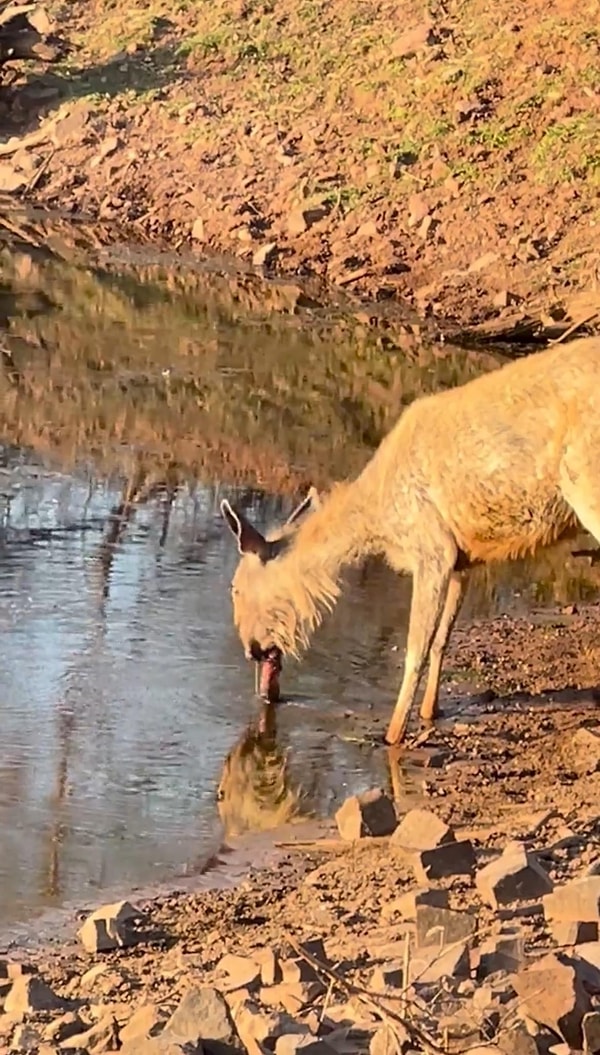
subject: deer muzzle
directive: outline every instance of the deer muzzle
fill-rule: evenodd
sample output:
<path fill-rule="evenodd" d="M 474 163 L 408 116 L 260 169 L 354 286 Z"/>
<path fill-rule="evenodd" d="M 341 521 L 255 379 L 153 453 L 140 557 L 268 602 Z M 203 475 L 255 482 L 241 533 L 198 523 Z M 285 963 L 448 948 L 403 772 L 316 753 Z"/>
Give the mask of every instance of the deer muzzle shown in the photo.
<path fill-rule="evenodd" d="M 259 693 L 260 697 L 272 703 L 279 703 L 280 695 L 280 688 L 279 677 L 282 666 L 282 655 L 280 649 L 275 646 L 263 652 L 259 660 Z"/>

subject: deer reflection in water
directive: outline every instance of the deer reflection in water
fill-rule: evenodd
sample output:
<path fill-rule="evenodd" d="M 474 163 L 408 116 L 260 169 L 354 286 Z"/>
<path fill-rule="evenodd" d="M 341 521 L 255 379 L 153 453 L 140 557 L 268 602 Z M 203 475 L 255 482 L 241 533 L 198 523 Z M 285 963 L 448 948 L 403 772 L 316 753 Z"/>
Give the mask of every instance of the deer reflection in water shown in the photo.
<path fill-rule="evenodd" d="M 249 831 L 267 831 L 292 821 L 304 818 L 309 814 L 304 794 L 290 774 L 288 752 L 277 742 L 276 705 L 264 702 L 257 720 L 250 724 L 226 756 L 217 790 L 217 805 L 220 818 L 227 836 L 239 835 Z"/>

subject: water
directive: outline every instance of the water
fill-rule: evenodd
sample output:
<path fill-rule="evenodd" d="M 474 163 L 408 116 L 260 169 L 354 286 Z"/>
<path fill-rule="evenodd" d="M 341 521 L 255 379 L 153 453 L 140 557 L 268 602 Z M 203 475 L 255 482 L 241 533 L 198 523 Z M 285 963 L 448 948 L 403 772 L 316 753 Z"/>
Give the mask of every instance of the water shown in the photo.
<path fill-rule="evenodd" d="M 172 263 L 94 263 L 63 224 L 58 246 L 37 225 L 1 250 L 0 306 L 5 319 L 0 424 L 0 626 L 2 633 L 0 787 L 0 927 L 11 925 L 49 907 L 195 870 L 219 847 L 223 829 L 267 828 L 297 812 L 328 814 L 347 793 L 389 780 L 384 752 L 352 740 L 351 712 L 385 721 L 398 687 L 411 586 L 375 563 L 351 576 L 346 594 L 302 665 L 285 667 L 286 702 L 267 748 L 243 737 L 258 713 L 251 674 L 232 626 L 228 585 L 236 562 L 235 548 L 218 515 L 219 498 L 226 493 L 262 525 L 287 514 L 300 482 L 322 482 L 358 468 L 398 412 L 417 392 L 456 382 L 494 364 L 491 357 L 425 347 L 404 353 L 341 314 L 305 307 L 296 287 L 267 288 L 254 279 L 175 268 Z M 593 572 L 559 548 L 552 556 L 473 577 L 463 619 L 598 595 Z"/>

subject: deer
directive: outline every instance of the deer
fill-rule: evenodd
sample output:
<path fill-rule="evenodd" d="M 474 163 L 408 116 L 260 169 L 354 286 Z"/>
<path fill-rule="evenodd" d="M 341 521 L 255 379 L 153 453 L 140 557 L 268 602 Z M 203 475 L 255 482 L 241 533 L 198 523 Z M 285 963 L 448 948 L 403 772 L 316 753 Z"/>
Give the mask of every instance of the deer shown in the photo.
<path fill-rule="evenodd" d="M 282 527 L 263 534 L 224 498 L 219 510 L 236 540 L 240 558 L 231 583 L 234 622 L 247 658 L 260 664 L 260 695 L 277 700 L 283 657 L 301 658 L 315 630 L 340 596 L 342 572 L 372 556 L 383 558 L 396 573 L 412 575 L 412 593 L 402 682 L 385 737 L 389 745 L 402 745 L 425 668 L 429 667 L 419 714 L 429 724 L 439 716 L 439 689 L 444 654 L 462 602 L 469 570 L 477 564 L 518 559 L 583 529 L 600 542 L 600 337 L 584 337 L 518 358 L 460 385 L 416 398 L 407 406 L 355 479 L 335 483 L 322 497 L 312 487 Z"/>

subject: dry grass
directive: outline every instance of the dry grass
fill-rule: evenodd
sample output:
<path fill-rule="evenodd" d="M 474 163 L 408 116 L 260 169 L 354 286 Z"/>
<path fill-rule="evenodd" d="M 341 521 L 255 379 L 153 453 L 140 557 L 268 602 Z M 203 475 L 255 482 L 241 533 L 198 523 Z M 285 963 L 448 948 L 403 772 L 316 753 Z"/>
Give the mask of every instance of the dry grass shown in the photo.
<path fill-rule="evenodd" d="M 313 273 L 382 298 L 411 297 L 418 309 L 472 321 L 491 311 L 495 294 L 507 289 L 521 298 L 552 297 L 557 289 L 584 288 L 597 271 L 598 186 L 600 182 L 600 75 L 597 3 L 536 0 L 525 8 L 514 0 L 499 9 L 491 0 L 454 0 L 426 11 L 420 1 L 362 0 L 181 0 L 175 2 L 52 0 L 51 7 L 76 49 L 52 77 L 61 101 L 87 98 L 92 118 L 79 142 L 57 151 L 35 192 L 48 201 L 74 204 L 97 215 L 107 197 L 121 217 L 178 245 L 187 240 L 197 217 L 204 223 L 201 245 L 253 259 L 257 247 L 275 244 L 274 269 Z M 312 203 L 325 206 L 326 218 L 306 232 L 290 233 L 288 223 L 291 212 Z M 432 27 L 428 41 L 410 51 L 404 38 L 428 18 Z M 98 144 L 117 131 L 122 140 L 118 153 L 98 158 Z M 420 195 L 427 212 L 425 227 L 409 218 L 412 196 Z M 487 252 L 493 264 L 470 270 Z"/>
<path fill-rule="evenodd" d="M 258 120 L 291 132 L 310 115 L 319 141 L 326 148 L 328 166 L 344 170 L 346 194 L 356 203 L 385 189 L 395 200 L 403 199 L 406 184 L 419 188 L 423 166 L 440 152 L 460 180 L 485 186 L 526 172 L 546 187 L 584 178 L 596 186 L 600 177 L 600 118 L 597 102 L 600 85 L 598 14 L 597 3 L 572 4 L 570 0 L 536 1 L 524 12 L 521 4 L 505 4 L 500 12 L 492 0 L 457 0 L 438 12 L 432 7 L 433 44 L 412 56 L 399 47 L 403 29 L 423 24 L 424 7 L 415 0 L 402 4 L 400 20 L 398 3 L 357 0 L 279 0 L 218 0 L 214 3 L 129 0 L 102 0 L 74 8 L 73 40 L 92 72 L 130 46 L 161 49 L 161 81 L 173 83 L 162 105 L 175 116 L 186 102 L 203 96 L 219 119 L 210 136 L 213 146 L 231 144 L 230 133 Z M 481 108 L 476 120 L 462 123 L 457 109 L 470 101 Z M 63 3 L 52 7 L 66 14 Z M 120 76 L 117 64 L 110 76 Z M 400 180 L 393 168 L 400 163 Z"/>

